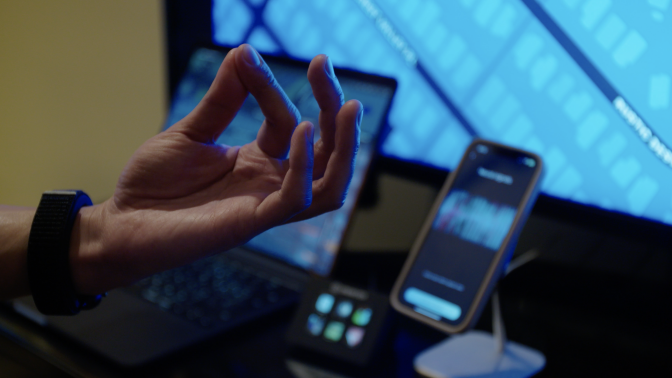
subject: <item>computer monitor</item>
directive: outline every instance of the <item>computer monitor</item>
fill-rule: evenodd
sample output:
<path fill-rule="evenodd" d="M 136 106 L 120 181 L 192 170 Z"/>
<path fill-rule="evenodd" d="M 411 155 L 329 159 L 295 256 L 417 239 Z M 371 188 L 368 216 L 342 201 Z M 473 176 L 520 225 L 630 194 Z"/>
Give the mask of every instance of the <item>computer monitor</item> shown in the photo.
<path fill-rule="evenodd" d="M 548 168 L 542 185 L 543 201 L 559 213 L 569 209 L 575 219 L 617 219 L 667 232 L 672 222 L 672 51 L 667 40 L 672 33 L 672 6 L 669 0 L 622 2 L 610 0 L 337 0 L 213 0 L 210 4 L 209 33 L 214 44 L 233 45 L 248 41 L 262 52 L 308 59 L 318 53 L 327 53 L 336 65 L 397 78 L 399 85 L 389 119 L 391 131 L 382 145 L 382 153 L 388 157 L 448 170 L 453 169 L 471 138 L 478 136 L 540 153 Z"/>

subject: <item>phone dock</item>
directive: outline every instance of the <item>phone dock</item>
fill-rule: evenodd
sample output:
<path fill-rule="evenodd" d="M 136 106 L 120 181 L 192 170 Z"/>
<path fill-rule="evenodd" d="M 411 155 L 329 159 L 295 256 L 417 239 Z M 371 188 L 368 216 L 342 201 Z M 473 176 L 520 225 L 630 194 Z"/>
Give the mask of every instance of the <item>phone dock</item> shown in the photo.
<path fill-rule="evenodd" d="M 545 365 L 546 360 L 543 354 L 538 351 L 511 341 L 505 343 L 503 350 L 498 350 L 496 338 L 491 334 L 480 331 L 470 331 L 463 334 L 453 336 L 423 352 L 416 357 L 414 361 L 415 370 L 421 374 L 432 378 L 477 377 L 497 377 L 518 378 L 529 377 L 540 371 Z"/>
<path fill-rule="evenodd" d="M 542 370 L 546 362 L 545 356 L 540 352 L 532 348 L 507 340 L 506 334 L 500 308 L 498 293 L 495 289 L 491 297 L 493 314 L 493 334 L 475 330 L 452 336 L 432 347 L 418 354 L 414 360 L 414 368 L 418 373 L 431 378 L 481 377 L 495 378 L 523 378 L 532 376 Z M 506 274 L 536 257 L 537 252 L 533 250 L 512 261 L 506 269 Z"/>

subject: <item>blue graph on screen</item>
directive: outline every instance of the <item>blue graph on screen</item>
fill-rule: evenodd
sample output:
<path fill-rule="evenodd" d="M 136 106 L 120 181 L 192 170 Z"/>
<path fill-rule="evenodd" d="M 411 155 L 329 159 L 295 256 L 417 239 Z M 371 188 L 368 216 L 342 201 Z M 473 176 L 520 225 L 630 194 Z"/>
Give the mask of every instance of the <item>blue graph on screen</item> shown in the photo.
<path fill-rule="evenodd" d="M 672 0 L 623 1 L 607 0 L 310 0 L 214 0 L 213 5 L 213 42 L 231 46 L 247 41 L 263 52 L 309 59 L 319 53 L 327 53 L 336 65 L 397 78 L 399 85 L 389 119 L 392 131 L 383 143 L 382 152 L 392 157 L 453 169 L 470 140 L 477 136 L 499 141 L 539 153 L 548 167 L 541 189 L 551 196 L 672 224 L 672 51 L 669 40 L 672 36 Z"/>

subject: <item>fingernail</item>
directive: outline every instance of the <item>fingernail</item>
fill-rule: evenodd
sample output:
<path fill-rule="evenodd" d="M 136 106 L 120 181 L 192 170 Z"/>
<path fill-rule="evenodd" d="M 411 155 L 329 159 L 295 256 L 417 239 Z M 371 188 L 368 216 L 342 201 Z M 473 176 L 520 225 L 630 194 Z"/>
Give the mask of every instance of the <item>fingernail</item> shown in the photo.
<path fill-rule="evenodd" d="M 261 61 L 259 56 L 255 49 L 251 46 L 246 44 L 243 47 L 242 51 L 244 60 L 250 65 L 255 67 L 260 65 Z"/>
<path fill-rule="evenodd" d="M 358 116 L 358 125 L 362 126 L 361 125 L 363 117 L 364 109 L 363 105 L 361 105 Z"/>
<path fill-rule="evenodd" d="M 329 57 L 327 56 L 324 66 L 326 74 L 332 78 L 335 78 L 335 74 L 334 71 L 333 66 Z"/>

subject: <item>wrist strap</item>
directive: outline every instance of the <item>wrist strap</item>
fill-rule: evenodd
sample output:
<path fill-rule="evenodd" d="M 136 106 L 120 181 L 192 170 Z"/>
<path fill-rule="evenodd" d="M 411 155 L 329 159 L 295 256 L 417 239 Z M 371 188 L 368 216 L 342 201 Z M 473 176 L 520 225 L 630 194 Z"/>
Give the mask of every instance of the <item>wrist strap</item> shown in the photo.
<path fill-rule="evenodd" d="M 75 315 L 82 309 L 88 309 L 97 306 L 102 296 L 81 296 L 76 293 L 72 281 L 69 256 L 70 242 L 73 226 L 79 211 L 82 207 L 92 205 L 90 198 L 83 191 L 65 190 L 63 191 L 48 191 L 43 194 L 32 224 L 29 238 L 27 258 L 27 269 L 29 282 L 34 301 L 39 311 L 47 315 Z"/>

